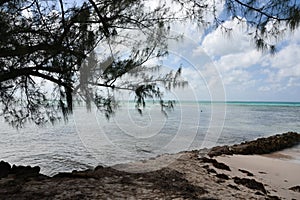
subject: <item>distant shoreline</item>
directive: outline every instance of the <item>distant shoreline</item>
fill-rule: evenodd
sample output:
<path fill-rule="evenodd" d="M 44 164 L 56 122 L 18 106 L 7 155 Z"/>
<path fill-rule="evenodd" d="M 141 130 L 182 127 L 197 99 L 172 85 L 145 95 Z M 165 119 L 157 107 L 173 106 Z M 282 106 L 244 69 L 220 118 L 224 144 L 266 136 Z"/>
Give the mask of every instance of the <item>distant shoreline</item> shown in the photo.
<path fill-rule="evenodd" d="M 234 105 L 246 105 L 265 106 L 295 106 L 300 107 L 300 102 L 296 102 L 278 101 L 211 101 L 207 100 L 195 101 L 191 101 L 187 100 L 177 101 L 175 99 L 175 104 L 181 104 L 179 103 L 188 104 L 205 104 L 203 105 L 211 104 L 215 104 Z M 125 101 L 120 101 L 120 103 L 135 103 L 134 100 L 129 100 L 127 101 L 123 100 Z M 159 103 L 159 101 L 151 100 L 147 100 L 146 103 Z M 166 101 L 168 101 L 167 99 Z"/>

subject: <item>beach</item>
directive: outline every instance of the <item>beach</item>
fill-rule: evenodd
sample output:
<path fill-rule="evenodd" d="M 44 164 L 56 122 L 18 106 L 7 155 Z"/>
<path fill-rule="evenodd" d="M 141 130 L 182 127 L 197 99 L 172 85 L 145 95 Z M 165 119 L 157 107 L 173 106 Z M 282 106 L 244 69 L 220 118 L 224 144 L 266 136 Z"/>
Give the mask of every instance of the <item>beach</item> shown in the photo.
<path fill-rule="evenodd" d="M 266 190 L 270 192 L 270 195 L 277 196 L 283 199 L 299 199 L 300 193 L 289 189 L 296 186 L 300 186 L 300 172 L 299 174 L 300 166 L 298 163 L 294 163 L 286 160 L 281 159 L 282 157 L 281 152 L 277 152 L 279 153 L 281 158 L 277 158 L 269 157 L 268 155 L 264 156 L 258 155 L 244 155 L 222 156 L 218 157 L 217 160 L 218 162 L 222 162 L 229 166 L 232 171 L 227 176 L 236 176 L 238 173 L 241 177 L 244 173 L 240 171 L 243 170 L 253 173 L 253 178 L 263 183 L 264 183 Z M 247 174 L 243 176 L 247 176 Z"/>
<path fill-rule="evenodd" d="M 40 174 L 38 168 L 30 167 L 24 168 L 12 167 L 7 176 L 0 178 L 0 199 L 7 199 L 299 199 L 300 191 L 300 178 L 299 174 L 300 164 L 292 160 L 293 155 L 287 155 L 288 147 L 299 144 L 300 134 L 294 133 L 288 133 L 230 146 L 222 146 L 209 149 L 186 151 L 175 154 L 165 154 L 151 159 L 116 165 L 111 167 L 99 166 L 92 170 L 74 171 L 70 173 L 62 172 L 51 177 Z M 264 147 L 266 143 L 275 144 L 283 148 L 266 154 L 257 153 L 253 155 L 253 151 L 260 151 L 257 145 Z M 247 152 L 251 155 L 243 155 Z"/>

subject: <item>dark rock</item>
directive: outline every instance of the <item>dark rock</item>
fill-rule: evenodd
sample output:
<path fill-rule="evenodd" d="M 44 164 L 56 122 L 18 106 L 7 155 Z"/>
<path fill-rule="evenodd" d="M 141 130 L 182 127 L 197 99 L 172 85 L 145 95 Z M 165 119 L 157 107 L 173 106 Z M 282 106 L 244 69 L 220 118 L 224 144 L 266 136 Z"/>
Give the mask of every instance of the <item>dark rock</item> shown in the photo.
<path fill-rule="evenodd" d="M 99 165 L 93 170 L 97 171 L 98 170 L 102 170 L 106 168 L 100 165 Z"/>
<path fill-rule="evenodd" d="M 197 159 L 205 163 L 212 163 L 212 165 L 216 168 L 225 170 L 230 171 L 232 170 L 226 165 L 226 164 L 218 162 L 216 159 L 213 159 L 205 157 L 202 157 Z"/>
<path fill-rule="evenodd" d="M 226 171 L 231 171 L 231 168 L 230 170 L 229 166 L 226 165 L 226 164 L 218 162 L 214 163 L 212 163 L 214 167 L 218 168 L 219 169 L 228 170 Z"/>
<path fill-rule="evenodd" d="M 38 166 L 33 167 L 29 166 L 19 166 L 13 165 L 9 173 L 9 174 L 13 174 L 16 175 L 17 178 L 21 178 L 30 177 L 38 176 L 40 171 L 40 167 Z"/>
<path fill-rule="evenodd" d="M 204 165 L 203 168 L 208 169 L 209 167 L 209 165 Z"/>
<path fill-rule="evenodd" d="M 238 170 L 243 173 L 244 173 L 248 176 L 254 176 L 253 173 L 250 172 L 246 170 L 240 169 Z"/>
<path fill-rule="evenodd" d="M 281 198 L 277 196 L 274 196 L 268 195 L 266 199 L 267 200 L 281 200 Z"/>
<path fill-rule="evenodd" d="M 251 179 L 245 178 L 233 177 L 234 181 L 236 184 L 240 184 L 247 187 L 251 189 L 253 189 L 261 191 L 265 194 L 267 193 L 267 192 L 264 186 L 261 182 L 257 182 L 255 179 Z"/>
<path fill-rule="evenodd" d="M 210 157 L 217 156 L 224 154 L 228 155 L 237 154 L 249 155 L 254 154 L 265 154 L 270 153 L 292 147 L 296 145 L 300 144 L 300 134 L 295 132 L 287 132 L 289 133 L 285 133 L 272 136 L 265 138 L 260 138 L 256 140 L 247 142 L 243 142 L 243 143 L 231 146 L 227 146 L 217 147 L 212 148 L 208 154 Z"/>
<path fill-rule="evenodd" d="M 81 171 L 73 170 L 71 173 L 67 172 L 61 172 L 53 176 L 53 178 L 95 178 L 95 176 L 93 174 L 93 170 L 87 169 L 88 170 Z"/>
<path fill-rule="evenodd" d="M 205 163 L 213 163 L 217 162 L 217 160 L 205 157 L 201 157 L 197 159 Z"/>
<path fill-rule="evenodd" d="M 109 167 L 97 166 L 94 170 L 94 174 L 96 174 L 98 178 L 104 177 L 108 177 L 114 175 L 119 176 L 123 176 L 129 174 L 127 173 L 126 172 L 117 170 L 111 167 Z"/>
<path fill-rule="evenodd" d="M 216 177 L 227 180 L 229 180 L 229 179 L 228 175 L 224 174 L 217 174 Z"/>
<path fill-rule="evenodd" d="M 9 163 L 2 161 L 0 163 L 0 178 L 4 178 L 8 176 L 9 172 L 11 169 L 11 167 Z"/>
<path fill-rule="evenodd" d="M 72 173 L 65 172 L 61 172 L 59 173 L 54 175 L 53 178 L 74 178 L 74 177 Z"/>
<path fill-rule="evenodd" d="M 229 146 L 225 145 L 226 146 L 217 146 L 212 148 L 208 155 L 211 157 L 213 156 L 220 155 L 224 155 L 222 154 L 228 155 L 232 155 L 233 153 L 231 152 L 231 148 Z"/>
<path fill-rule="evenodd" d="M 257 173 L 264 174 L 268 174 L 266 172 L 260 171 Z"/>
<path fill-rule="evenodd" d="M 212 173 L 216 174 L 217 173 L 214 169 L 208 168 L 207 167 L 207 171 L 208 173 Z"/>
<path fill-rule="evenodd" d="M 298 185 L 299 186 L 294 186 L 288 189 L 293 191 L 296 192 L 300 192 L 300 186 Z"/>
<path fill-rule="evenodd" d="M 230 184 L 227 186 L 236 190 L 240 190 L 237 186 Z"/>
<path fill-rule="evenodd" d="M 265 195 L 261 192 L 258 191 L 254 193 L 257 195 L 263 196 Z"/>
<path fill-rule="evenodd" d="M 218 179 L 217 178 L 216 183 L 222 184 L 226 182 L 226 180 L 222 179 Z"/>

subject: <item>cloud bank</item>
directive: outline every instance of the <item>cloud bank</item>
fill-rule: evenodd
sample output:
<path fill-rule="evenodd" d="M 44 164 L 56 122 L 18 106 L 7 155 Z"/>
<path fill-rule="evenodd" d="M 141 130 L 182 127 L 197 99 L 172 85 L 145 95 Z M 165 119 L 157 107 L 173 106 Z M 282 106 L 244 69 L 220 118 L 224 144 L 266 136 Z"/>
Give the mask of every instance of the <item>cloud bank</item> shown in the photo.
<path fill-rule="evenodd" d="M 185 34 L 185 38 L 181 45 L 177 45 L 177 50 L 172 50 L 180 53 L 181 60 L 177 58 L 177 62 L 190 63 L 185 65 L 183 72 L 183 76 L 190 82 L 190 86 L 193 90 L 199 100 L 214 100 L 211 96 L 210 92 L 208 88 L 212 89 L 212 85 L 221 80 L 225 90 L 226 100 L 271 101 L 300 101 L 300 29 L 295 31 L 277 44 L 277 51 L 274 55 L 270 55 L 269 52 L 263 52 L 256 49 L 252 40 L 246 29 L 246 25 L 236 20 L 226 20 L 223 25 L 233 29 L 230 34 L 225 33 L 219 27 L 205 35 L 201 31 L 196 34 L 196 28 L 192 26 L 185 26 L 184 30 Z"/>

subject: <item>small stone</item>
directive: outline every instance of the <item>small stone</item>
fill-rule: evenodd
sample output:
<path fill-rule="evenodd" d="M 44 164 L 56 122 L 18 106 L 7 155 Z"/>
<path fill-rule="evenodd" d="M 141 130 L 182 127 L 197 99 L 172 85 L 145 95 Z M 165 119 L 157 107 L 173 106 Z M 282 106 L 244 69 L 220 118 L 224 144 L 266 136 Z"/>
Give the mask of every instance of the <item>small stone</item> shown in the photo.
<path fill-rule="evenodd" d="M 230 184 L 227 186 L 236 190 L 240 190 L 237 186 Z"/>
<path fill-rule="evenodd" d="M 267 195 L 269 196 L 265 199 L 268 200 L 280 200 L 282 199 L 277 196 L 275 196 Z"/>
<path fill-rule="evenodd" d="M 214 165 L 213 166 L 219 169 L 228 170 L 226 171 L 231 171 L 230 167 L 223 163 L 217 162 L 212 164 Z"/>
<path fill-rule="evenodd" d="M 293 191 L 296 192 L 300 192 L 300 186 L 298 185 L 299 186 L 294 186 L 288 189 Z"/>
<path fill-rule="evenodd" d="M 229 179 L 228 175 L 224 174 L 217 174 L 216 177 L 227 180 L 229 180 Z"/>
<path fill-rule="evenodd" d="M 253 173 L 252 173 L 248 171 L 243 169 L 239 169 L 240 172 L 244 173 L 248 176 L 254 176 Z"/>
<path fill-rule="evenodd" d="M 212 173 L 216 174 L 217 173 L 214 169 L 208 168 L 207 171 L 208 173 Z"/>

